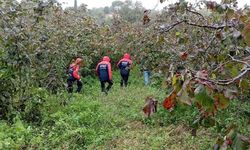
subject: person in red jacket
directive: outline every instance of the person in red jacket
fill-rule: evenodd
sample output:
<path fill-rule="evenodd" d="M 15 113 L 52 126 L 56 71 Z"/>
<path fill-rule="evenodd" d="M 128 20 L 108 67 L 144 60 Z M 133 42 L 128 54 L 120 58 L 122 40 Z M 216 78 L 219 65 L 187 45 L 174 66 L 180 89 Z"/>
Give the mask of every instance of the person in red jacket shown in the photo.
<path fill-rule="evenodd" d="M 130 56 L 128 53 L 125 53 L 122 59 L 118 62 L 117 66 L 120 70 L 121 79 L 121 83 L 120 84 L 122 88 L 124 84 L 126 88 L 126 85 L 127 87 L 129 75 L 132 63 Z"/>
<path fill-rule="evenodd" d="M 112 71 L 110 62 L 110 58 L 108 56 L 104 56 L 102 61 L 96 66 L 96 74 L 98 75 L 101 85 L 101 91 L 106 93 L 106 95 L 108 91 L 109 91 L 113 84 L 112 79 Z M 105 83 L 109 83 L 108 84 L 107 88 L 105 88 Z"/>
<path fill-rule="evenodd" d="M 69 93 L 72 93 L 73 91 L 73 84 L 76 80 L 77 82 L 77 88 L 76 92 L 78 92 L 78 94 L 81 90 L 83 85 L 81 81 L 79 73 L 78 73 L 80 69 L 81 64 L 82 66 L 83 60 L 81 58 L 77 58 L 70 66 L 69 68 L 68 75 L 67 83 L 68 85 L 67 89 Z"/>

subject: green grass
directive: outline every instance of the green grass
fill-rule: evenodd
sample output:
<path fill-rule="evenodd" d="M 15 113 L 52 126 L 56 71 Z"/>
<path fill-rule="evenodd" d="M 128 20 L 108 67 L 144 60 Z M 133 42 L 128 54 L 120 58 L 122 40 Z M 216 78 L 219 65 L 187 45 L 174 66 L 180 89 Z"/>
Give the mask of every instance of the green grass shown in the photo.
<path fill-rule="evenodd" d="M 222 131 L 218 132 L 216 128 L 199 128 L 196 137 L 191 136 L 191 130 L 190 125 L 198 113 L 197 109 L 193 107 L 182 106 L 178 106 L 174 112 L 170 113 L 165 110 L 159 104 L 159 111 L 149 119 L 145 118 L 142 112 L 142 108 L 146 97 L 152 95 L 157 98 L 160 102 L 166 97 L 166 92 L 158 88 L 144 86 L 142 77 L 136 73 L 131 72 L 130 85 L 126 88 L 120 88 L 119 83 L 119 75 L 116 71 L 114 74 L 114 86 L 107 96 L 100 92 L 100 86 L 98 80 L 91 78 L 85 79 L 84 89 L 82 93 L 70 95 L 65 92 L 56 95 L 52 95 L 41 89 L 37 90 L 43 93 L 44 104 L 38 109 L 42 112 L 41 119 L 41 123 L 35 124 L 26 122 L 22 119 L 21 115 L 17 115 L 13 124 L 8 124 L 4 121 L 0 122 L 0 149 L 70 149 L 140 149 L 169 149 L 173 150 L 190 149 L 211 149 L 213 145 L 216 141 L 217 137 Z M 224 111 L 219 112 L 216 118 L 220 123 L 226 126 L 233 122 L 237 124 L 241 133 L 249 136 L 250 130 L 247 122 L 247 118 L 241 115 L 237 107 L 240 107 L 249 110 L 250 106 L 248 102 L 242 103 L 237 101 L 232 101 L 230 107 Z"/>

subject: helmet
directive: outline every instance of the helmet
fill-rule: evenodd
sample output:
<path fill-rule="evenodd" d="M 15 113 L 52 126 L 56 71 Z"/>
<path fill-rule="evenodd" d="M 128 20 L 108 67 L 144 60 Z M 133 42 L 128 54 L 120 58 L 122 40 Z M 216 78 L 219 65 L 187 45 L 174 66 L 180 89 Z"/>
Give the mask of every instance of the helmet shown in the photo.
<path fill-rule="evenodd" d="M 104 61 L 110 62 L 110 58 L 108 56 L 104 56 L 103 58 L 103 62 Z"/>

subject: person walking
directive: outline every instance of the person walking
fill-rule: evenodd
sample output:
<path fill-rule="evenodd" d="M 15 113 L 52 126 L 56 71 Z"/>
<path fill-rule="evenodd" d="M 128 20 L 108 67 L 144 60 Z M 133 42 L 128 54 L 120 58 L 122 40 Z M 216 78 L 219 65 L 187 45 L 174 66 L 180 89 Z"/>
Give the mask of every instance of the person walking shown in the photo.
<path fill-rule="evenodd" d="M 146 84 L 146 86 L 150 84 L 151 69 L 151 66 L 148 56 L 144 56 L 141 61 L 141 65 L 140 63 L 141 67 L 141 71 L 143 72 L 144 84 L 145 86 Z"/>
<path fill-rule="evenodd" d="M 78 72 L 79 72 L 80 68 L 83 64 L 83 59 L 81 58 L 77 58 L 70 66 L 68 70 L 68 77 L 67 82 L 68 86 L 67 87 L 68 93 L 72 93 L 73 91 L 73 85 L 76 80 L 77 84 L 77 88 L 76 92 L 79 93 L 81 91 L 83 84 L 82 84 L 80 76 Z"/>
<path fill-rule="evenodd" d="M 110 62 L 110 58 L 108 56 L 104 56 L 102 61 L 98 63 L 98 65 L 96 67 L 96 73 L 99 78 L 99 80 L 101 84 L 101 91 L 105 93 L 106 94 L 108 94 L 108 92 L 111 88 L 113 84 L 112 77 L 112 71 Z M 108 85 L 106 88 L 105 85 L 107 82 L 108 84 Z"/>
<path fill-rule="evenodd" d="M 123 57 L 118 63 L 117 65 L 120 70 L 121 80 L 120 84 L 122 88 L 123 86 L 127 87 L 129 77 L 130 71 L 132 65 L 132 61 L 129 54 L 127 53 L 125 53 Z"/>

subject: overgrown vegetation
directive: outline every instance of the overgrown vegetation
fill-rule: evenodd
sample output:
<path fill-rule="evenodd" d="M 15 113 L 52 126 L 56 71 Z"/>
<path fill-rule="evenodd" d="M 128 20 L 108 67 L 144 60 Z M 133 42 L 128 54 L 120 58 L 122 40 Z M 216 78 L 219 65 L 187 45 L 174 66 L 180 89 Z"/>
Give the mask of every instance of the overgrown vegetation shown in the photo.
<path fill-rule="evenodd" d="M 199 128 L 197 132 L 197 137 L 192 137 L 190 125 L 198 112 L 194 106 L 191 110 L 188 106 L 182 105 L 178 105 L 176 111 L 170 113 L 161 107 L 159 111 L 150 118 L 146 119 L 143 115 L 141 110 L 144 102 L 145 92 L 149 95 L 157 95 L 157 99 L 163 100 L 165 96 L 164 91 L 151 87 L 144 87 L 141 81 L 137 80 L 143 78 L 133 69 L 129 88 L 124 89 L 120 88 L 118 83 L 113 87 L 111 92 L 107 97 L 100 92 L 99 84 L 96 80 L 91 85 L 86 85 L 83 94 L 77 94 L 69 95 L 63 92 L 53 95 L 40 88 L 33 91 L 34 94 L 39 95 L 43 100 L 43 106 L 39 108 L 40 115 L 37 119 L 41 119 L 39 123 L 34 121 L 30 122 L 22 118 L 23 114 L 17 114 L 11 124 L 1 120 L 0 145 L 0 149 L 84 149 L 116 149 L 129 148 L 133 149 L 148 148 L 157 149 L 161 148 L 172 149 L 210 149 L 216 141 L 218 135 L 223 134 L 225 128 L 230 122 L 234 122 L 238 127 L 239 132 L 249 135 L 250 128 L 247 123 L 247 117 L 242 114 L 238 108 L 250 108 L 249 103 L 245 102 L 232 101 L 229 108 L 224 111 L 218 113 L 216 119 L 225 127 Z M 119 74 L 115 73 L 115 83 L 119 82 Z M 67 105 L 62 105 L 65 101 Z"/>
<path fill-rule="evenodd" d="M 250 87 L 249 78 L 250 62 L 249 57 L 250 9 L 246 7 L 241 9 L 237 8 L 235 1 L 224 0 L 220 5 L 214 2 L 199 2 L 195 6 L 183 1 L 170 5 L 160 12 L 143 13 L 144 8 L 138 3 L 115 1 L 111 7 L 100 9 L 111 17 L 104 22 L 96 10 L 87 10 L 84 4 L 76 9 L 68 8 L 63 10 L 58 2 L 50 0 L 46 1 L 35 0 L 18 2 L 14 0 L 0 0 L 0 93 L 0 125 L 0 149 L 121 149 L 125 148 L 136 149 L 142 149 L 150 147 L 154 149 L 210 149 L 215 143 L 223 149 L 229 148 L 242 149 L 249 147 L 249 112 L 249 93 Z M 95 64 L 105 55 L 110 56 L 113 67 L 125 52 L 130 53 L 135 64 L 139 64 L 133 71 L 130 86 L 126 89 L 121 89 L 116 84 L 108 96 L 101 95 L 99 85 L 94 75 Z M 70 95 L 65 92 L 66 70 L 71 60 L 78 56 L 84 57 L 84 67 L 81 74 L 85 83 L 83 93 Z M 159 106 L 159 111 L 150 118 L 145 118 L 141 112 L 145 97 L 151 95 L 157 98 L 169 111 Z M 153 72 L 151 87 L 144 87 L 141 82 L 140 67 L 143 61 Z M 149 22 L 143 24 L 143 20 L 146 16 L 150 18 Z M 119 77 L 117 73 L 114 79 L 118 84 Z"/>

